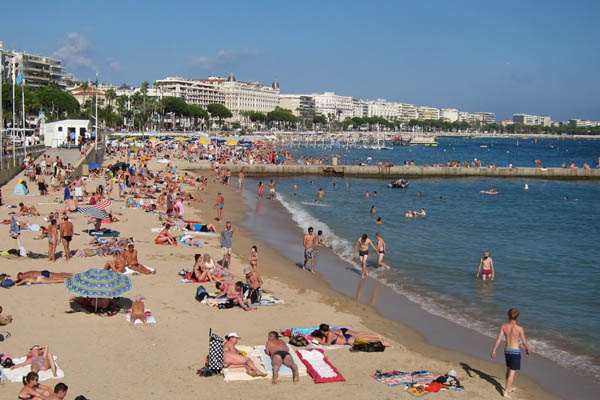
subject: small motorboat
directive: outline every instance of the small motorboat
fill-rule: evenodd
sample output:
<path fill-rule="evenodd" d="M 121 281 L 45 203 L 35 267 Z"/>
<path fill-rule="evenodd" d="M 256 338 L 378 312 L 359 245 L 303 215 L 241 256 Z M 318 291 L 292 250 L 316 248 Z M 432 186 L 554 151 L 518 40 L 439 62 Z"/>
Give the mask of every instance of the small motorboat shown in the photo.
<path fill-rule="evenodd" d="M 403 189 L 408 187 L 409 183 L 406 179 L 402 178 L 399 179 L 390 183 L 388 183 L 388 188 L 398 188 Z"/>

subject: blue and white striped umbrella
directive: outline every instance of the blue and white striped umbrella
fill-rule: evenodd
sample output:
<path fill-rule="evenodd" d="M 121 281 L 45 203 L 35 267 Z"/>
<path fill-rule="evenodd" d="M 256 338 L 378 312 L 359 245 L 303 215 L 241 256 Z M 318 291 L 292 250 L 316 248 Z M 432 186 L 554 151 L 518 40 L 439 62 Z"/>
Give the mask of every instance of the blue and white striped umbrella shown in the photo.
<path fill-rule="evenodd" d="M 117 273 L 111 270 L 97 269 L 91 269 L 84 272 L 74 274 L 72 277 L 65 279 L 66 288 L 71 292 L 83 297 L 94 298 L 114 298 L 119 297 L 132 289 L 132 284 L 131 280 L 128 276 Z"/>
<path fill-rule="evenodd" d="M 80 207 L 74 212 L 78 212 L 91 217 L 101 219 L 101 220 L 110 218 L 110 216 L 104 211 L 92 206 L 88 207 Z"/>

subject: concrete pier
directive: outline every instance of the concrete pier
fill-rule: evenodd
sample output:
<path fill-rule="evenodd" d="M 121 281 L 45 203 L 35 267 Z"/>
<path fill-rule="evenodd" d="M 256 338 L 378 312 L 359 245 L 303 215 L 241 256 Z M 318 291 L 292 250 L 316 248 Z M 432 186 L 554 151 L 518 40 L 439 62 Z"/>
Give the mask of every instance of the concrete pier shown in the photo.
<path fill-rule="evenodd" d="M 405 166 L 395 166 L 388 169 L 371 166 L 333 166 L 313 165 L 309 166 L 303 165 L 263 165 L 225 164 L 220 168 L 230 168 L 234 177 L 241 169 L 247 177 L 262 176 L 268 177 L 302 175 L 325 176 L 333 176 L 353 178 L 378 178 L 390 180 L 402 177 L 409 178 L 455 178 L 466 177 L 519 178 L 570 180 L 600 180 L 600 169 L 543 168 L 515 167 L 511 168 L 503 167 L 487 168 L 441 167 Z M 191 169 L 200 172 L 211 169 L 209 164 L 199 164 Z"/>

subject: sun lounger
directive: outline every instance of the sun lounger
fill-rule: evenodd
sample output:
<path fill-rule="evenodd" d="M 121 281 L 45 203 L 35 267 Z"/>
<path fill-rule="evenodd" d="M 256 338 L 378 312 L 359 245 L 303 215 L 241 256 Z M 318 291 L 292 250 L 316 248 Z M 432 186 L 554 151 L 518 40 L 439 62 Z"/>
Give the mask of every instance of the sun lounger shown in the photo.
<path fill-rule="evenodd" d="M 31 365 L 27 365 L 22 367 L 11 370 L 10 368 L 1 368 L 1 375 L 7 378 L 10 382 L 17 383 L 22 383 L 22 378 L 26 376 L 31 370 Z M 64 378 L 64 372 L 59 366 L 56 362 L 57 357 L 55 355 L 54 358 L 57 370 L 57 375 L 58 376 L 54 377 L 51 370 L 41 371 L 38 373 L 40 382 L 51 379 L 55 379 Z M 16 365 L 22 363 L 26 361 L 26 357 L 22 357 L 17 359 L 13 359 L 13 361 Z"/>

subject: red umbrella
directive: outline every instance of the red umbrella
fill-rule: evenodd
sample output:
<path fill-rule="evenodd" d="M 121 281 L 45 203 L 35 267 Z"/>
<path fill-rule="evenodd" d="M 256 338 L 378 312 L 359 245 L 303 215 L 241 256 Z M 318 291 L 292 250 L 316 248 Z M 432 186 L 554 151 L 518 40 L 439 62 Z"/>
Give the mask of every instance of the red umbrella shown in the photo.
<path fill-rule="evenodd" d="M 106 201 L 102 201 L 97 203 L 96 204 L 92 206 L 96 208 L 103 210 L 111 205 L 113 203 L 109 200 L 104 200 Z"/>

